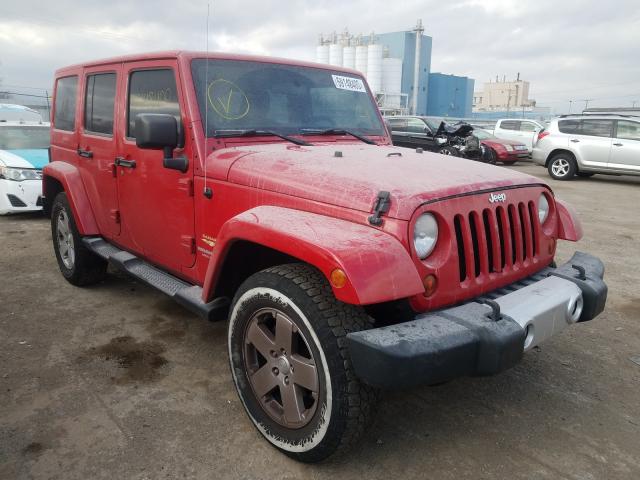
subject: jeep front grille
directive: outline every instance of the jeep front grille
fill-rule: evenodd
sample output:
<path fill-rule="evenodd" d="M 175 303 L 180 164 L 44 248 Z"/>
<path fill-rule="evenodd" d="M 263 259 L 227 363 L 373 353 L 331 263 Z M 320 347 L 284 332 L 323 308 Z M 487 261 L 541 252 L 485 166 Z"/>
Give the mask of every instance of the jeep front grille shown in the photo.
<path fill-rule="evenodd" d="M 540 253 L 538 241 L 540 233 L 534 201 L 527 201 L 502 205 L 477 211 L 472 211 L 465 215 L 457 214 L 454 218 L 454 225 L 458 256 L 460 282 L 492 273 L 499 273 L 506 269 L 516 268 L 526 262 L 531 261 Z"/>

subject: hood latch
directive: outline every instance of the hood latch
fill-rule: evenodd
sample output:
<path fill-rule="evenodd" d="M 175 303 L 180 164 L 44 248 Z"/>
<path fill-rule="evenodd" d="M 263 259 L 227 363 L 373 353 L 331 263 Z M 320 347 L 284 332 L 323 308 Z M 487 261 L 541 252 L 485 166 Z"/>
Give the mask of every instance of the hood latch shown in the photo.
<path fill-rule="evenodd" d="M 390 193 L 387 191 L 380 191 L 377 196 L 373 209 L 373 214 L 367 218 L 371 225 L 378 226 L 382 225 L 383 221 L 381 216 L 389 211 L 390 207 Z"/>

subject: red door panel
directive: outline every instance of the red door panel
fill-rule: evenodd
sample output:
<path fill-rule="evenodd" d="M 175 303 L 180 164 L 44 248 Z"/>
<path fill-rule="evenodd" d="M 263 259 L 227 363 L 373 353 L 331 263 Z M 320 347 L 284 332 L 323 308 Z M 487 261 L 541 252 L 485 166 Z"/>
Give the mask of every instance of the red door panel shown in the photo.
<path fill-rule="evenodd" d="M 188 171 L 184 173 L 163 167 L 163 151 L 137 148 L 134 137 L 135 115 L 139 113 L 166 113 L 174 115 L 186 126 L 187 121 L 184 115 L 185 109 L 175 60 L 127 63 L 122 70 L 126 80 L 127 94 L 122 97 L 124 111 L 121 117 L 128 119 L 119 128 L 118 156 L 124 160 L 117 168 L 118 193 L 123 233 L 122 237 L 130 244 L 125 246 L 141 254 L 151 261 L 176 272 L 195 263 L 193 176 L 193 166 L 191 161 Z M 174 156 L 185 156 L 192 159 L 190 139 L 186 139 L 185 148 L 174 150 Z"/>
<path fill-rule="evenodd" d="M 77 154 L 77 163 L 99 229 L 102 235 L 108 238 L 117 237 L 120 232 L 117 189 L 114 167 L 114 161 L 116 154 L 116 141 L 115 132 L 118 125 L 118 117 L 115 113 L 115 101 L 121 65 L 106 67 L 85 69 L 81 81 L 80 133 Z"/>

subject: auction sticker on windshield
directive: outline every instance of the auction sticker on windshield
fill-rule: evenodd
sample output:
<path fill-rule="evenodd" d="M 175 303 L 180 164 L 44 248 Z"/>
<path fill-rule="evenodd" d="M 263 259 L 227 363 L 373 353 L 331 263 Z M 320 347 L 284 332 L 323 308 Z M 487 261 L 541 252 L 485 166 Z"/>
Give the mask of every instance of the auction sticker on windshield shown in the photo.
<path fill-rule="evenodd" d="M 332 75 L 333 81 L 336 87 L 336 88 L 346 90 L 366 93 L 366 89 L 362 80 L 358 78 L 346 77 L 344 76 Z"/>

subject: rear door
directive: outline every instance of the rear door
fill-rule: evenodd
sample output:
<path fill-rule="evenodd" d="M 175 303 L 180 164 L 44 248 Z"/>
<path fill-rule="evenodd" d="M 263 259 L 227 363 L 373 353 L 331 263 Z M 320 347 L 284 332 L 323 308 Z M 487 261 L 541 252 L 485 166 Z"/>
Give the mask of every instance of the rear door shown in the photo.
<path fill-rule="evenodd" d="M 627 120 L 617 120 L 616 131 L 612 144 L 609 166 L 611 168 L 640 172 L 640 122 Z"/>
<path fill-rule="evenodd" d="M 185 135 L 185 149 L 175 149 L 174 156 L 186 156 L 189 160 L 189 167 L 186 173 L 163 167 L 163 150 L 140 149 L 135 145 L 135 115 L 146 113 L 157 113 L 174 115 L 182 125 L 186 125 L 184 97 L 180 87 L 177 62 L 172 60 L 125 63 L 123 70 L 127 94 L 122 97 L 122 108 L 127 120 L 119 129 L 118 164 L 117 168 L 118 182 L 118 194 L 123 227 L 125 231 L 129 248 L 143 255 L 149 260 L 175 272 L 179 272 L 184 267 L 191 267 L 195 260 L 193 176 L 192 145 L 191 135 Z"/>
<path fill-rule="evenodd" d="M 603 119 L 581 119 L 579 129 L 574 133 L 569 135 L 569 145 L 576 153 L 583 166 L 600 168 L 605 167 L 608 163 L 612 144 L 613 120 Z"/>
<path fill-rule="evenodd" d="M 406 118 L 395 118 L 391 117 L 386 119 L 391 127 L 392 141 L 395 146 L 408 147 L 410 146 L 409 141 L 407 129 L 408 129 L 408 123 Z"/>
<path fill-rule="evenodd" d="M 108 238 L 112 238 L 120 234 L 120 218 L 118 208 L 117 184 L 115 175 L 114 162 L 116 155 L 116 141 L 114 133 L 116 126 L 115 104 L 116 92 L 121 65 L 84 69 L 82 92 L 82 119 L 77 152 L 78 160 L 77 164 L 101 234 Z"/>

